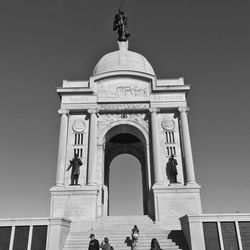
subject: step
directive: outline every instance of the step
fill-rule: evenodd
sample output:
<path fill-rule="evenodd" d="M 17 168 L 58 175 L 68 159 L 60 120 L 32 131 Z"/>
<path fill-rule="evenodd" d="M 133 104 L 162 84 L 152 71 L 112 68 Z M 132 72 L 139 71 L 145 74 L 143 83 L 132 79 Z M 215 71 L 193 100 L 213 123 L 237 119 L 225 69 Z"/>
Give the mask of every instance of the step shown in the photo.
<path fill-rule="evenodd" d="M 70 232 L 66 240 L 63 250 L 84 250 L 88 249 L 89 240 L 90 242 L 89 235 L 93 232 L 100 243 L 104 237 L 108 237 L 115 250 L 131 250 L 131 231 L 134 225 L 137 225 L 140 231 L 138 243 L 136 249 L 139 250 L 146 250 L 150 248 L 152 238 L 157 238 L 163 250 L 176 250 L 180 249 L 172 240 L 168 238 L 170 231 L 164 229 L 157 225 L 147 216 L 111 216 L 109 217 L 105 217 L 93 223 L 91 228 L 88 230 L 84 230 L 76 232 Z"/>

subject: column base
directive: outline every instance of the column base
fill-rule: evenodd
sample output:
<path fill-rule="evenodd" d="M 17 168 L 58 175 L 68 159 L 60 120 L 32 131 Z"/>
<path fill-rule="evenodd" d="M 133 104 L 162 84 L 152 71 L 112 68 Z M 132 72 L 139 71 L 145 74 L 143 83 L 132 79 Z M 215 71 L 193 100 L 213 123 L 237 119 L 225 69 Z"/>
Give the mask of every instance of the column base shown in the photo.
<path fill-rule="evenodd" d="M 64 187 L 64 184 L 62 183 L 58 183 L 53 186 L 55 187 Z"/>
<path fill-rule="evenodd" d="M 97 186 L 97 183 L 88 183 L 87 186 Z"/>
<path fill-rule="evenodd" d="M 186 181 L 185 186 L 193 186 L 196 187 L 194 186 L 198 187 L 200 185 L 195 182 L 187 182 Z"/>

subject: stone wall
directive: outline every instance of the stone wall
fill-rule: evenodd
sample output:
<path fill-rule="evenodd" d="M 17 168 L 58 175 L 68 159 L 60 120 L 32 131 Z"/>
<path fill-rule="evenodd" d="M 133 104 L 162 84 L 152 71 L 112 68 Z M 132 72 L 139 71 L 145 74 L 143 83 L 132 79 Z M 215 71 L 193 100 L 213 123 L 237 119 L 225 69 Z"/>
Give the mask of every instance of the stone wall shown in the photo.
<path fill-rule="evenodd" d="M 185 216 L 181 218 L 182 229 L 191 250 L 229 250 L 250 250 L 250 214 L 240 214 L 204 214 L 200 216 Z"/>
<path fill-rule="evenodd" d="M 0 250 L 16 250 L 21 249 L 34 250 L 38 249 L 43 250 L 61 250 L 64 243 L 70 227 L 70 221 L 66 219 L 60 218 L 25 218 L 23 219 L 14 218 L 10 219 L 0 219 Z"/>

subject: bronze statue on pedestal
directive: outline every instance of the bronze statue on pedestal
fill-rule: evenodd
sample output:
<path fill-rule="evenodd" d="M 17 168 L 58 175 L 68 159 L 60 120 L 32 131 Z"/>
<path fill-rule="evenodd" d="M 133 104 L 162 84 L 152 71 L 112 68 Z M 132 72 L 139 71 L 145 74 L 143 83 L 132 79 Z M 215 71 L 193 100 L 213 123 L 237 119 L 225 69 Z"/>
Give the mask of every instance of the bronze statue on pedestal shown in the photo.
<path fill-rule="evenodd" d="M 75 153 L 74 157 L 70 162 L 70 164 L 67 170 L 65 171 L 69 171 L 71 167 L 72 168 L 71 173 L 71 184 L 69 185 L 80 185 L 78 184 L 78 180 L 80 173 L 80 166 L 83 165 L 82 161 L 77 157 L 80 156 L 76 153 Z"/>
<path fill-rule="evenodd" d="M 128 19 L 124 11 L 119 8 L 119 12 L 115 16 L 113 24 L 113 31 L 117 30 L 118 36 L 118 41 L 127 41 L 130 34 L 129 34 L 127 29 L 128 23 Z"/>
<path fill-rule="evenodd" d="M 177 183 L 177 176 L 178 174 L 176 166 L 178 165 L 177 161 L 178 160 L 174 159 L 174 155 L 172 154 L 168 161 L 166 165 L 166 170 L 167 176 L 169 179 L 171 184 L 172 183 Z"/>

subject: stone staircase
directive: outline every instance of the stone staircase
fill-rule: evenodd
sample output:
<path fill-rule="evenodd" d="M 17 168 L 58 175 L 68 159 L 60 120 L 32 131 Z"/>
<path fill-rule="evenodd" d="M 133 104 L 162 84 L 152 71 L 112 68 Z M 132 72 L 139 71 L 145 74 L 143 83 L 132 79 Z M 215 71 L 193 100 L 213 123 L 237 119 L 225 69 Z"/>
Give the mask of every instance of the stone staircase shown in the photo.
<path fill-rule="evenodd" d="M 153 238 L 157 238 L 163 250 L 174 250 L 181 249 L 172 240 L 168 238 L 170 231 L 163 229 L 158 226 L 147 216 L 109 216 L 101 219 L 96 222 L 94 222 L 92 228 L 88 230 L 84 230 L 76 232 L 70 232 L 65 242 L 63 250 L 87 250 L 90 239 L 89 234 L 94 233 L 96 238 L 101 243 L 104 237 L 108 237 L 111 244 L 115 250 L 131 250 L 131 237 L 130 233 L 134 225 L 137 225 L 140 231 L 139 238 L 136 250 L 146 250 L 150 249 L 151 239 Z"/>

